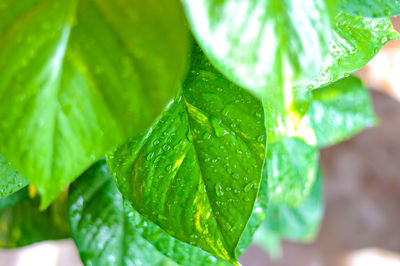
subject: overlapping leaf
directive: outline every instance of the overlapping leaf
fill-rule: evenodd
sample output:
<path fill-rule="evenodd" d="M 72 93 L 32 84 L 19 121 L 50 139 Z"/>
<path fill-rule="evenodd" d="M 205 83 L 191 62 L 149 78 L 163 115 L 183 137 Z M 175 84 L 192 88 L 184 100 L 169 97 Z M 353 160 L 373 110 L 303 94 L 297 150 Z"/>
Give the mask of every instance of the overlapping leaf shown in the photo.
<path fill-rule="evenodd" d="M 274 253 L 279 249 L 281 240 L 286 239 L 288 240 L 305 242 L 312 240 L 315 236 L 319 227 L 323 212 L 322 187 L 321 183 L 322 181 L 321 173 L 319 172 L 310 192 L 304 202 L 300 205 L 296 207 L 292 207 L 285 204 L 270 204 L 267 211 L 266 217 L 261 227 L 256 234 L 254 240 L 268 251 Z"/>
<path fill-rule="evenodd" d="M 400 15 L 400 0 L 339 0 L 339 8 L 345 12 L 351 14 L 366 17 L 382 17 Z"/>
<path fill-rule="evenodd" d="M 4 157 L 0 154 L 0 199 L 5 197 L 21 189 L 25 186 L 28 185 L 28 181 L 22 176 L 13 168 L 11 167 L 10 163 L 6 161 Z"/>
<path fill-rule="evenodd" d="M 0 200 L 0 248 L 13 248 L 28 245 L 40 241 L 68 238 L 70 234 L 69 231 L 66 209 L 66 193 L 61 194 L 46 211 L 39 211 L 39 197 L 30 198 L 28 187 L 23 189 Z"/>
<path fill-rule="evenodd" d="M 186 54 L 186 31 L 178 2 L 174 0 L 126 1 L 89 0 L 85 1 L 2 0 L 0 9 L 0 151 L 22 175 L 35 185 L 43 196 L 42 207 L 46 207 L 68 183 L 78 176 L 91 164 L 129 136 L 147 127 L 171 99 L 183 71 Z"/>
<path fill-rule="evenodd" d="M 311 96 L 311 101 L 306 114 L 303 118 L 301 123 L 309 125 L 313 130 L 319 147 L 325 147 L 345 140 L 358 133 L 365 128 L 375 125 L 377 120 L 374 114 L 373 108 L 368 90 L 364 86 L 358 78 L 352 76 L 340 80 L 327 86 L 312 91 Z"/>
<path fill-rule="evenodd" d="M 329 45 L 329 55 L 324 62 L 320 73 L 312 80 L 307 80 L 309 87 L 317 88 L 347 76 L 353 72 L 358 70 L 371 60 L 386 43 L 390 40 L 399 39 L 399 35 L 392 26 L 389 18 L 375 18 L 377 19 L 358 17 L 339 11 L 335 18 L 336 25 L 332 34 L 332 39 Z"/>
<path fill-rule="evenodd" d="M 368 92 L 358 79 L 354 77 L 348 77 L 321 88 L 305 93 L 296 90 L 286 91 L 275 95 L 280 96 L 270 100 L 271 104 L 264 102 L 266 110 L 274 116 L 266 116 L 266 125 L 268 133 L 267 168 L 270 201 L 276 204 L 284 203 L 293 206 L 300 204 L 307 197 L 315 178 L 318 162 L 318 147 L 330 145 L 346 139 L 357 133 L 366 127 L 374 125 L 376 121 Z"/>
<path fill-rule="evenodd" d="M 182 0 L 193 32 L 200 45 L 213 63 L 224 74 L 233 81 L 261 97 L 268 97 L 271 90 L 308 78 L 313 78 L 318 72 L 321 65 L 328 53 L 328 46 L 331 36 L 331 23 L 335 14 L 336 0 L 252 0 L 219 1 L 211 0 Z"/>
<path fill-rule="evenodd" d="M 212 68 L 205 57 L 196 49 L 193 57 L 192 68 L 184 83 L 180 96 L 174 100 L 160 118 L 143 137 L 131 140 L 109 156 L 109 164 L 120 190 L 138 212 L 178 239 L 197 246 L 232 263 L 236 263 L 235 249 L 252 213 L 260 182 L 265 149 L 265 131 L 261 104 L 250 94 L 225 79 Z"/>
<path fill-rule="evenodd" d="M 69 216 L 72 234 L 81 255 L 83 262 L 87 265 L 160 265 L 167 261 L 173 260 L 182 265 L 222 265 L 225 264 L 200 249 L 175 239 L 170 236 L 153 223 L 145 219 L 134 210 L 129 203 L 124 202 L 113 181 L 105 161 L 100 161 L 86 171 L 82 177 L 71 185 L 69 199 Z M 170 256 L 171 260 L 165 258 Z"/>

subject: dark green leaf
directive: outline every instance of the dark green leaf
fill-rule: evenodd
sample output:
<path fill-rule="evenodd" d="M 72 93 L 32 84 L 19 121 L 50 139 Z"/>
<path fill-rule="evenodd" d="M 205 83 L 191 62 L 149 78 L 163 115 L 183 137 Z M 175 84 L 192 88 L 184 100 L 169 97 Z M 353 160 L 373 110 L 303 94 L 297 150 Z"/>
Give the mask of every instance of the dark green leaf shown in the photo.
<path fill-rule="evenodd" d="M 39 196 L 32 199 L 29 196 L 28 187 L 23 189 L 0 200 L 0 248 L 13 248 L 28 245 L 40 241 L 68 238 L 70 234 L 66 212 L 66 193 L 62 193 L 45 212 L 39 211 Z"/>
<path fill-rule="evenodd" d="M 105 162 L 101 161 L 93 166 L 79 179 L 71 185 L 69 199 L 69 217 L 72 234 L 85 265 L 161 265 L 166 260 L 170 264 L 174 264 L 163 255 L 169 256 L 173 260 L 183 265 L 215 265 L 216 259 L 200 249 L 175 239 L 171 237 L 153 223 L 145 219 L 132 209 L 128 202 L 124 202 L 112 179 L 111 175 Z"/>
<path fill-rule="evenodd" d="M 174 100 L 160 118 L 142 138 L 129 141 L 109 157 L 109 164 L 120 190 L 138 212 L 158 225 L 164 230 L 176 238 L 197 246 L 232 263 L 236 263 L 235 249 L 252 213 L 260 182 L 265 150 L 265 128 L 263 122 L 263 111 L 260 102 L 244 90 L 234 85 L 212 69 L 206 58 L 197 49 L 193 58 L 192 68 L 184 84 L 180 96 Z"/>
<path fill-rule="evenodd" d="M 333 34 L 333 38 L 330 43 L 329 47 L 330 53 L 324 62 L 320 72 L 310 84 L 310 86 L 316 88 L 339 79 L 347 76 L 351 73 L 358 70 L 371 60 L 386 43 L 390 40 L 399 39 L 399 35 L 392 26 L 389 18 L 382 18 L 374 19 L 358 17 L 339 12 L 336 17 L 336 25 Z"/>
<path fill-rule="evenodd" d="M 328 46 L 330 39 L 331 25 L 336 7 L 336 0 L 267 0 L 263 1 L 253 0 L 238 0 L 234 1 L 226 0 L 182 0 L 193 32 L 201 46 L 210 59 L 222 73 L 238 84 L 248 89 L 259 97 L 268 97 L 270 90 L 283 87 L 286 82 L 290 84 L 306 78 L 311 78 L 317 74 L 328 53 Z"/>
<path fill-rule="evenodd" d="M 268 193 L 268 176 L 264 172 L 267 168 L 265 167 L 266 163 L 264 160 L 263 172 L 262 177 L 258 194 L 256 202 L 255 201 L 253 212 L 243 233 L 240 240 L 236 250 L 237 257 L 244 253 L 244 252 L 253 241 L 253 236 L 262 223 L 265 217 L 265 213 L 269 204 Z"/>
<path fill-rule="evenodd" d="M 0 199 L 5 197 L 19 190 L 25 186 L 28 185 L 29 182 L 14 169 L 12 167 L 9 162 L 6 161 L 4 157 L 0 154 Z"/>
<path fill-rule="evenodd" d="M 0 8 L 0 133 L 0 151 L 16 170 L 36 186 L 43 197 L 42 207 L 48 206 L 61 190 L 100 157 L 130 136 L 147 127 L 171 99 L 180 80 L 186 57 L 186 31 L 179 3 L 175 0 L 119 1 L 94 0 L 88 1 L 2 0 Z"/>
<path fill-rule="evenodd" d="M 317 232 L 323 214 L 322 187 L 321 183 L 322 179 L 321 174 L 319 173 L 306 200 L 300 205 L 294 208 L 284 204 L 270 204 L 264 221 L 261 228 L 257 232 L 254 238 L 255 242 L 259 244 L 268 250 L 274 252 L 275 247 L 270 245 L 271 242 L 280 245 L 281 239 L 285 239 L 295 241 L 307 242 L 313 239 Z"/>
<path fill-rule="evenodd" d="M 400 14 L 400 0 L 339 0 L 339 9 L 347 13 L 360 16 L 367 17 L 377 17 L 394 16 Z"/>
<path fill-rule="evenodd" d="M 367 127 L 375 125 L 376 120 L 368 90 L 363 85 L 359 79 L 355 77 L 349 77 L 340 80 L 328 86 L 312 91 L 312 100 L 307 112 L 302 122 L 313 128 L 314 130 L 318 145 L 320 147 L 334 144 L 347 139 Z"/>

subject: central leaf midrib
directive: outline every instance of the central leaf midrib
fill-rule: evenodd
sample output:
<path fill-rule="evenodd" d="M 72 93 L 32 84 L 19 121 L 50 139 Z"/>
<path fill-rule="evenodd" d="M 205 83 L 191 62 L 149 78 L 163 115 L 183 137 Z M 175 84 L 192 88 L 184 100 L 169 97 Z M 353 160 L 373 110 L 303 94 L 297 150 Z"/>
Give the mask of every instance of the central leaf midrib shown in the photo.
<path fill-rule="evenodd" d="M 194 142 L 195 137 L 192 132 L 191 127 L 189 116 L 187 109 L 187 101 L 182 91 L 182 103 L 184 107 L 184 111 L 185 117 L 187 121 L 189 129 L 188 129 L 192 138 L 192 144 L 196 160 L 199 166 L 200 173 L 201 179 L 204 185 L 206 185 L 206 184 L 202 167 L 199 158 L 195 143 Z M 218 232 L 222 239 L 224 243 L 224 246 L 229 255 L 230 251 L 226 248 L 228 242 L 221 230 L 222 227 L 215 215 L 214 210 L 211 203 L 208 189 L 206 189 L 207 199 L 211 209 L 212 216 L 217 225 Z M 236 255 L 234 251 L 233 255 L 233 259 L 236 260 Z"/>

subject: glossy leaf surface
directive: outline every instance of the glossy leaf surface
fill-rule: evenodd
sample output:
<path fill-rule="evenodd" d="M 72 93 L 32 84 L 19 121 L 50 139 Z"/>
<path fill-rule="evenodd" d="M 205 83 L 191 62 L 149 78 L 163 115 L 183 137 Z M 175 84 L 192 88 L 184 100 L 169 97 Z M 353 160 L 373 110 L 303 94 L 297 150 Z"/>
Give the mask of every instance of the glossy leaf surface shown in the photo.
<path fill-rule="evenodd" d="M 145 219 L 134 210 L 129 203 L 123 201 L 122 197 L 115 185 L 105 162 L 100 161 L 86 171 L 84 175 L 71 185 L 69 203 L 69 218 L 73 237 L 76 243 L 84 263 L 89 265 L 164 265 L 165 260 L 170 264 L 175 264 L 170 260 L 163 255 L 169 256 L 173 260 L 183 265 L 219 265 L 216 259 L 200 249 L 175 239 L 170 236 L 153 223 Z"/>
<path fill-rule="evenodd" d="M 21 189 L 29 183 L 26 179 L 22 176 L 13 168 L 12 167 L 9 162 L 6 161 L 4 157 L 0 154 L 0 199 L 5 197 Z"/>
<path fill-rule="evenodd" d="M 185 82 L 180 96 L 174 100 L 160 118 L 142 138 L 130 140 L 109 157 L 109 164 L 120 190 L 138 212 L 158 225 L 164 230 L 176 238 L 201 248 L 232 263 L 236 263 L 235 249 L 252 213 L 260 182 L 265 150 L 265 131 L 262 107 L 258 100 L 242 89 L 234 85 L 214 70 L 203 55 L 197 49 L 193 57 L 192 68 Z"/>
<path fill-rule="evenodd" d="M 39 197 L 37 196 L 31 199 L 27 187 L 0 200 L 0 248 L 14 248 L 29 245 L 41 241 L 68 238 L 70 234 L 68 224 L 66 212 L 66 193 L 61 194 L 46 211 L 39 211 Z"/>
<path fill-rule="evenodd" d="M 232 1 L 224 0 L 220 1 L 210 0 L 182 0 L 186 13 L 193 32 L 198 42 L 212 62 L 223 74 L 236 83 L 262 98 L 268 96 L 271 90 L 283 87 L 284 84 L 298 81 L 315 76 L 328 53 L 328 46 L 330 39 L 331 25 L 336 7 L 336 0 L 236 0 Z"/>
<path fill-rule="evenodd" d="M 351 14 L 366 17 L 382 17 L 395 16 L 400 14 L 400 0 L 339 0 L 339 8 L 345 12 Z"/>
<path fill-rule="evenodd" d="M 42 207 L 46 207 L 66 185 L 100 157 L 130 136 L 147 127 L 171 99 L 180 80 L 186 56 L 186 31 L 179 2 L 172 0 L 129 1 L 125 0 L 117 1 L 94 0 L 88 1 L 2 0 L 0 8 L 0 122 L 0 151 L 13 167 L 38 188 L 43 197 Z"/>
<path fill-rule="evenodd" d="M 386 43 L 390 40 L 399 39 L 399 35 L 392 26 L 389 18 L 379 18 L 375 19 L 359 17 L 347 14 L 339 11 L 335 19 L 336 25 L 332 34 L 332 39 L 329 45 L 329 55 L 324 62 L 320 72 L 310 84 L 310 87 L 315 88 L 348 76 L 351 73 L 358 70 L 371 60 Z"/>
<path fill-rule="evenodd" d="M 268 250 L 273 252 L 279 248 L 281 240 L 285 239 L 295 241 L 307 242 L 313 239 L 316 234 L 323 215 L 322 182 L 321 174 L 319 173 L 315 181 L 312 186 L 312 188 L 305 201 L 300 205 L 294 208 L 285 204 L 270 204 L 264 221 L 254 238 L 255 242 Z"/>

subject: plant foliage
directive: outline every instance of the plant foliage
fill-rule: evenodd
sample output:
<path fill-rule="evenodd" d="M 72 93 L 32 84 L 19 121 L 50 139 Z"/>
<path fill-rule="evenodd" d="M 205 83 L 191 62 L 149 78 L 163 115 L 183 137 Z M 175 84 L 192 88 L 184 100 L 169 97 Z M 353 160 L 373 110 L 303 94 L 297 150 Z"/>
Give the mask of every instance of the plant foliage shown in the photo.
<path fill-rule="evenodd" d="M 84 265 L 238 265 L 238 258 L 254 240 L 271 251 L 277 250 L 281 240 L 310 241 L 316 233 L 323 213 L 321 190 L 323 179 L 319 170 L 319 148 L 345 140 L 376 122 L 368 92 L 359 79 L 348 75 L 364 66 L 388 41 L 400 38 L 391 25 L 389 16 L 400 13 L 399 1 L 317 0 L 147 0 L 67 0 L 0 0 L 0 246 L 6 248 L 23 246 L 39 241 L 73 237 Z"/>

